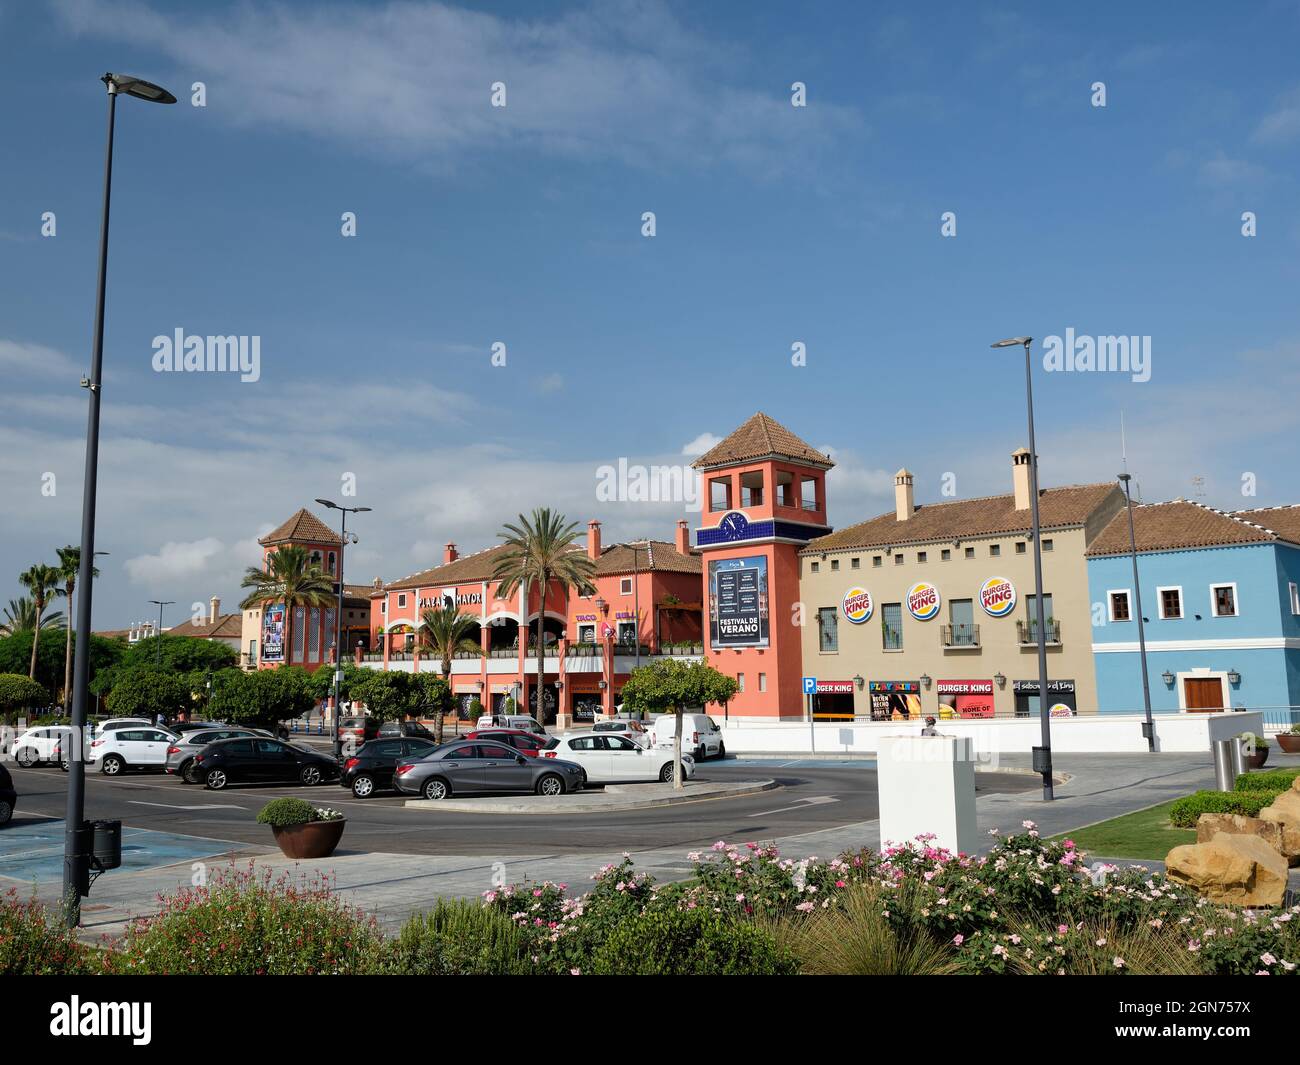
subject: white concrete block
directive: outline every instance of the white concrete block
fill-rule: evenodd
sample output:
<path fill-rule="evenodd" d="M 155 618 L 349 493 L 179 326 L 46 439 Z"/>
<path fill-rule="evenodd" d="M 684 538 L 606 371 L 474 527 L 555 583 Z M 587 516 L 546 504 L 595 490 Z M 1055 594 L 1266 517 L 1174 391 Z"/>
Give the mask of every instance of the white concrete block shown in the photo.
<path fill-rule="evenodd" d="M 892 736 L 881 738 L 878 759 L 878 781 L 880 816 L 880 837 L 882 842 L 904 843 L 920 835 L 934 835 L 933 843 L 952 852 L 974 853 L 978 845 L 975 809 L 974 750 L 971 738 L 958 736 Z"/>

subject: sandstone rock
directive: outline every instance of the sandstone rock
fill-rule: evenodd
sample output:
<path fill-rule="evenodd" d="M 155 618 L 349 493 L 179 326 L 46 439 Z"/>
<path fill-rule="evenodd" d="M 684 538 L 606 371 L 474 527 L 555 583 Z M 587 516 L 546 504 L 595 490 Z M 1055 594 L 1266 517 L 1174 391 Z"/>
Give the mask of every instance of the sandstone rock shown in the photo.
<path fill-rule="evenodd" d="M 1166 873 L 1170 879 L 1189 886 L 1212 902 L 1240 906 L 1276 906 L 1282 903 L 1287 886 L 1288 864 L 1281 854 L 1258 836 L 1218 832 L 1209 841 L 1176 847 L 1165 857 Z"/>
<path fill-rule="evenodd" d="M 1232 835 L 1253 835 L 1262 839 L 1286 859 L 1289 865 L 1300 865 L 1300 829 L 1277 820 L 1267 819 L 1263 817 L 1255 818 L 1233 814 L 1217 814 L 1207 813 L 1200 816 L 1197 823 L 1197 843 L 1210 842 L 1217 833 L 1222 832 Z"/>
<path fill-rule="evenodd" d="M 1281 838 L 1277 848 L 1293 865 L 1300 864 L 1300 790 L 1292 790 L 1283 793 L 1276 797 L 1271 805 L 1260 810 L 1260 819 L 1279 824 L 1281 831 Z"/>

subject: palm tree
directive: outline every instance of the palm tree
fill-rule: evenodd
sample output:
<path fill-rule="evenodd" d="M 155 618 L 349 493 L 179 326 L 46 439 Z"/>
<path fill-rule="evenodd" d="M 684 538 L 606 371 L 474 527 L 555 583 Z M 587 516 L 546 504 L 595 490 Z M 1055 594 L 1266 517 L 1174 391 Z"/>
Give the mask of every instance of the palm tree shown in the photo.
<path fill-rule="evenodd" d="M 568 523 L 564 516 L 543 507 L 535 508 L 530 519 L 520 513 L 517 524 L 507 523 L 500 534 L 506 545 L 494 569 L 493 579 L 500 582 L 499 595 L 509 597 L 520 587 L 539 586 L 540 592 L 537 632 L 537 654 L 536 707 L 538 722 L 544 717 L 543 693 L 544 673 L 544 624 L 547 592 L 551 582 L 556 579 L 576 588 L 580 594 L 593 594 L 595 589 L 591 579 L 595 571 L 595 562 L 574 546 L 581 534 L 576 523 Z"/>
<path fill-rule="evenodd" d="M 74 590 L 79 574 L 81 556 L 79 546 L 70 545 L 56 550 L 60 560 L 58 569 L 64 583 L 62 595 L 66 596 L 68 616 L 71 621 Z M 67 627 L 65 642 L 65 676 L 63 693 L 65 710 L 70 711 L 71 681 L 73 644 L 73 628 L 70 623 Z M 92 578 L 100 576 L 98 570 L 92 566 Z"/>
<path fill-rule="evenodd" d="M 21 597 L 16 600 L 10 600 L 5 612 L 5 620 L 0 625 L 0 635 L 5 636 L 13 635 L 20 632 L 31 631 L 38 627 L 38 622 L 34 604 L 29 597 Z M 56 630 L 63 627 L 65 623 L 62 612 L 55 611 L 46 614 L 39 619 L 39 628 Z"/>
<path fill-rule="evenodd" d="M 319 564 L 312 562 L 306 548 L 299 546 L 285 546 L 266 556 L 266 568 L 249 567 L 240 586 L 252 589 L 241 603 L 241 609 L 259 609 L 270 603 L 283 603 L 285 607 L 284 664 L 291 664 L 292 645 L 292 618 L 295 607 L 329 606 L 335 602 L 334 584 L 322 571 Z"/>
<path fill-rule="evenodd" d="M 19 580 L 30 592 L 37 619 L 43 615 L 45 606 L 49 599 L 63 593 L 58 586 L 60 572 L 56 568 L 43 564 L 36 564 L 20 575 Z M 28 678 L 34 680 L 40 631 L 39 625 L 33 629 L 33 639 Z"/>
<path fill-rule="evenodd" d="M 423 625 L 420 631 L 419 640 L 421 646 L 429 649 L 434 657 L 439 658 L 442 677 L 450 685 L 452 658 L 457 653 L 484 654 L 479 634 L 479 619 L 471 615 L 461 613 L 453 603 L 445 601 L 443 606 L 424 610 L 422 615 Z M 443 743 L 444 720 L 442 710 L 437 710 L 435 722 L 435 743 Z"/>

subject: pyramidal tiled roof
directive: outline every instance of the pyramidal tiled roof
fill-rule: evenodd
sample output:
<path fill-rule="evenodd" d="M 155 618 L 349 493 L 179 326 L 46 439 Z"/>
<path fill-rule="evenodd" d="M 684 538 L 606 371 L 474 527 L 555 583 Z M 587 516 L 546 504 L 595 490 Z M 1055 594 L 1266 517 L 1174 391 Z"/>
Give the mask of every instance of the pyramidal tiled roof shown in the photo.
<path fill-rule="evenodd" d="M 808 463 L 829 469 L 835 464 L 829 457 L 813 448 L 785 427 L 764 413 L 758 412 L 716 445 L 707 451 L 692 463 L 693 468 L 702 469 L 774 456 Z"/>
<path fill-rule="evenodd" d="M 1284 507 L 1232 512 L 1220 511 L 1193 501 L 1179 499 L 1171 501 L 1133 506 L 1134 541 L 1139 552 L 1162 551 L 1285 541 L 1300 543 L 1300 507 Z M 1130 551 L 1130 538 L 1126 513 L 1122 510 L 1100 533 L 1085 553 L 1090 557 L 1125 554 Z"/>
<path fill-rule="evenodd" d="M 810 542 L 802 553 L 811 553 L 996 535 L 1028 531 L 1031 526 L 1030 509 L 1017 510 L 1013 493 L 917 506 L 909 520 L 899 521 L 894 510 L 866 521 L 846 527 Z M 1048 529 L 1083 525 L 1117 488 L 1112 482 L 1089 485 L 1067 486 L 1039 490 L 1040 527 Z"/>
<path fill-rule="evenodd" d="M 280 526 L 257 541 L 264 546 L 289 542 L 320 542 L 336 544 L 340 542 L 339 535 L 313 514 L 305 508 L 301 508 Z"/>

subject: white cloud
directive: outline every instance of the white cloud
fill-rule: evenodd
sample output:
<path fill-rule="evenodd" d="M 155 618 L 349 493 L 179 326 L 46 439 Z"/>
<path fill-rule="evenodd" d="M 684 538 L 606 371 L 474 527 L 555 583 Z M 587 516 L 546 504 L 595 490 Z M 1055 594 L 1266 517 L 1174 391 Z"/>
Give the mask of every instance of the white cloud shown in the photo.
<path fill-rule="evenodd" d="M 1262 143 L 1283 143 L 1291 141 L 1300 135 L 1300 89 L 1296 89 L 1282 96 L 1273 110 L 1261 119 L 1252 135 L 1254 141 Z"/>
<path fill-rule="evenodd" d="M 683 446 L 680 454 L 686 456 L 697 456 L 703 454 L 721 442 L 723 438 L 710 432 L 704 432 Z"/>
<path fill-rule="evenodd" d="M 43 345 L 4 339 L 0 339 L 0 371 L 7 376 L 14 374 L 45 377 L 70 376 L 78 373 L 71 360 L 61 352 Z"/>
<path fill-rule="evenodd" d="M 206 537 L 196 541 L 164 543 L 156 553 L 140 555 L 125 561 L 125 569 L 132 580 L 152 588 L 169 582 L 192 577 L 202 573 L 208 568 L 212 560 L 225 550 L 224 543 L 213 537 Z"/>

